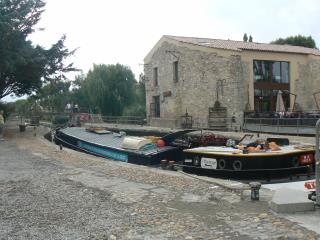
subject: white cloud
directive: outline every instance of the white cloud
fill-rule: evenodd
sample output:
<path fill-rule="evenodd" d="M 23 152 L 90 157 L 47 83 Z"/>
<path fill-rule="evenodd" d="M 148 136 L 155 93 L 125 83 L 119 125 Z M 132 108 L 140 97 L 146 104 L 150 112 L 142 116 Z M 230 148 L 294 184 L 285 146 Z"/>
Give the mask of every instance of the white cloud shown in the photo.
<path fill-rule="evenodd" d="M 231 39 L 241 40 L 244 32 L 251 33 L 256 41 L 267 42 L 279 37 L 298 34 L 311 35 L 316 38 L 319 46 L 320 38 L 316 25 L 319 21 L 320 12 L 318 0 L 301 0 L 263 1 L 245 0 L 241 1 L 229 0 L 175 0 L 93 0 L 89 1 L 69 0 L 47 0 L 46 10 L 43 15 L 38 27 L 46 27 L 45 31 L 34 33 L 31 39 L 35 42 L 47 47 L 59 39 L 62 34 L 67 34 L 67 46 L 71 49 L 79 47 L 74 59 L 75 65 L 86 72 L 95 63 L 113 64 L 117 62 L 131 66 L 137 78 L 142 69 L 140 65 L 144 58 L 161 36 L 166 34 Z"/>

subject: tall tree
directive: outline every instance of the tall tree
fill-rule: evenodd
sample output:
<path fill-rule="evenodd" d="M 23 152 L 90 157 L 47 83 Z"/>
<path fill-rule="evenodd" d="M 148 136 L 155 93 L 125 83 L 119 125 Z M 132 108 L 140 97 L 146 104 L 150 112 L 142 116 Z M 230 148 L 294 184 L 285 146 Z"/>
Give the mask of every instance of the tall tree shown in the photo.
<path fill-rule="evenodd" d="M 249 40 L 247 41 L 252 42 L 253 42 L 253 39 L 251 35 L 249 36 Z"/>
<path fill-rule="evenodd" d="M 112 65 L 103 65 L 94 65 L 92 70 L 89 71 L 86 78 L 83 82 L 81 87 L 82 87 L 85 94 L 85 97 L 88 101 L 89 105 L 91 109 L 98 108 L 100 109 L 103 115 L 109 115 L 118 116 L 122 115 L 123 110 L 125 106 L 129 106 L 134 100 L 134 88 L 136 81 L 132 72 L 131 69 L 126 66 L 120 64 Z"/>
<path fill-rule="evenodd" d="M 126 116 L 138 116 L 145 117 L 146 115 L 146 100 L 145 81 L 145 76 L 142 74 L 141 73 L 139 77 L 139 81 L 134 87 L 134 101 L 129 105 L 124 108 L 123 115 Z"/>
<path fill-rule="evenodd" d="M 243 41 L 246 42 L 248 41 L 248 37 L 246 32 L 243 37 Z"/>
<path fill-rule="evenodd" d="M 271 42 L 272 44 L 276 44 L 285 45 L 285 44 L 297 46 L 301 46 L 311 48 L 316 48 L 316 44 L 314 40 L 311 36 L 307 36 L 297 35 L 295 36 L 290 36 L 286 38 L 279 38 Z"/>
<path fill-rule="evenodd" d="M 35 30 L 35 26 L 40 19 L 41 14 L 44 10 L 45 4 L 43 0 L 0 0 L 0 90 L 0 99 L 8 95 L 13 94 L 20 96 L 24 94 L 29 94 L 40 89 L 43 83 L 50 81 L 57 81 L 66 78 L 65 73 L 76 70 L 72 64 L 64 64 L 65 59 L 74 53 L 74 51 L 70 51 L 64 46 L 65 36 L 62 36 L 60 40 L 49 49 L 45 49 L 39 46 L 35 46 L 26 38 Z"/>
<path fill-rule="evenodd" d="M 34 96 L 35 99 L 38 100 L 40 105 L 46 109 L 49 110 L 53 112 L 63 112 L 64 109 L 66 104 L 70 97 L 69 98 L 70 93 L 69 90 L 71 83 L 67 81 L 63 81 L 55 82 L 52 81 L 44 86 L 38 91 L 37 95 Z"/>
<path fill-rule="evenodd" d="M 78 105 L 79 106 L 81 111 L 87 111 L 90 109 L 90 105 L 85 92 L 84 83 L 86 77 L 83 73 L 81 74 L 76 76 L 74 81 L 72 81 L 72 83 L 70 95 L 70 99 L 73 103 Z"/>

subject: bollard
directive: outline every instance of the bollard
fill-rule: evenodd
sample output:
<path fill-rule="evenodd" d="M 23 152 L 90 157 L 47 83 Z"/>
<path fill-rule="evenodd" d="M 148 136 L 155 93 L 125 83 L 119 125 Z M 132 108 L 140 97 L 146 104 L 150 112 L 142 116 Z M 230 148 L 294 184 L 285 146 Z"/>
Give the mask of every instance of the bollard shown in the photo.
<path fill-rule="evenodd" d="M 54 133 L 55 132 L 51 131 L 51 142 L 54 142 Z"/>
<path fill-rule="evenodd" d="M 60 150 L 64 149 L 63 148 L 62 144 L 60 144 Z"/>
<path fill-rule="evenodd" d="M 20 124 L 19 127 L 19 131 L 21 132 L 25 132 L 26 128 L 26 125 L 24 124 Z"/>
<path fill-rule="evenodd" d="M 164 171 L 167 167 L 168 161 L 166 160 L 161 160 L 161 167 Z"/>
<path fill-rule="evenodd" d="M 167 169 L 170 170 L 174 170 L 174 167 L 175 161 L 169 161 L 168 164 Z"/>
<path fill-rule="evenodd" d="M 259 200 L 259 190 L 261 187 L 261 183 L 259 182 L 250 182 L 249 185 L 251 189 L 251 200 Z"/>

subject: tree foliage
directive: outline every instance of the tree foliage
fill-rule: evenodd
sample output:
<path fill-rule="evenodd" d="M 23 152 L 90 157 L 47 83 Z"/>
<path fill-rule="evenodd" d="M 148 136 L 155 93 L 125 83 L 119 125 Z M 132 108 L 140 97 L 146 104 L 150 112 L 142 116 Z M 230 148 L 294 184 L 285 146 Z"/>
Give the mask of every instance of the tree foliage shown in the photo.
<path fill-rule="evenodd" d="M 243 37 L 243 41 L 246 42 L 248 41 L 248 38 L 247 33 L 244 33 Z"/>
<path fill-rule="evenodd" d="M 135 103 L 136 91 L 136 85 L 137 83 L 131 70 L 131 69 L 126 66 L 120 64 L 112 65 L 108 65 L 103 64 L 99 65 L 94 65 L 92 70 L 89 71 L 86 77 L 81 84 L 81 90 L 77 90 L 87 102 L 90 109 L 99 109 L 103 115 L 119 116 L 123 114 L 123 110 L 127 107 Z"/>
<path fill-rule="evenodd" d="M 51 82 L 40 89 L 37 95 L 34 96 L 35 99 L 38 100 L 40 105 L 47 110 L 51 111 L 52 112 L 63 112 L 67 101 L 68 101 L 70 94 L 69 89 L 71 85 L 71 83 L 66 81 L 60 81 L 58 82 Z"/>
<path fill-rule="evenodd" d="M 127 116 L 146 116 L 146 98 L 145 83 L 145 79 L 143 74 L 140 74 L 139 78 L 139 82 L 134 86 L 134 102 L 128 106 L 124 108 L 123 113 L 122 115 Z"/>
<path fill-rule="evenodd" d="M 38 104 L 46 111 L 60 112 L 63 111 L 67 103 L 77 104 L 82 112 L 86 112 L 88 111 L 110 116 L 141 116 L 145 117 L 146 113 L 146 99 L 144 77 L 141 73 L 139 82 L 137 82 L 130 68 L 121 64 L 111 65 L 100 64 L 102 65 L 94 65 L 92 69 L 86 74 L 83 74 L 76 76 L 75 80 L 71 82 L 65 81 L 51 82 L 40 89 L 37 94 L 30 97 L 27 99 Z"/>
<path fill-rule="evenodd" d="M 0 89 L 0 99 L 8 95 L 13 94 L 20 96 L 24 94 L 29 94 L 40 89 L 43 83 L 51 81 L 58 81 L 66 78 L 65 73 L 76 70 L 72 64 L 64 64 L 65 59 L 74 53 L 74 51 L 70 51 L 64 46 L 65 36 L 62 36 L 60 40 L 49 49 L 45 49 L 39 46 L 34 46 L 27 38 L 34 30 L 36 24 L 40 19 L 41 14 L 44 10 L 45 4 L 43 0 L 1 0 L 0 3 Z"/>
<path fill-rule="evenodd" d="M 285 45 L 285 44 L 297 46 L 301 46 L 311 48 L 316 48 L 316 44 L 314 39 L 310 36 L 307 36 L 297 35 L 295 36 L 290 36 L 286 38 L 279 38 L 271 42 L 273 44 L 278 44 Z"/>

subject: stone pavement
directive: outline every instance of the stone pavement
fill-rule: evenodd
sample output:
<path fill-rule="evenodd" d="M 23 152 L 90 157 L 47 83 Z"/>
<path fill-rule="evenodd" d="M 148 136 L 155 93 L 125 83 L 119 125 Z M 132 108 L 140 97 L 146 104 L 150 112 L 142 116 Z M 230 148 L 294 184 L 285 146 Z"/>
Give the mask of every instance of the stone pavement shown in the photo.
<path fill-rule="evenodd" d="M 224 187 L 220 184 L 216 184 L 179 173 L 103 159 L 66 149 L 61 150 L 56 146 L 42 138 L 43 131 L 39 127 L 35 134 L 31 128 L 27 128 L 26 132 L 20 133 L 16 124 L 12 123 L 6 128 L 5 141 L 0 142 L 0 239 L 319 239 L 319 235 L 268 210 L 269 195 L 262 192 L 261 201 L 251 201 L 248 195 L 243 196 L 238 192 Z"/>

